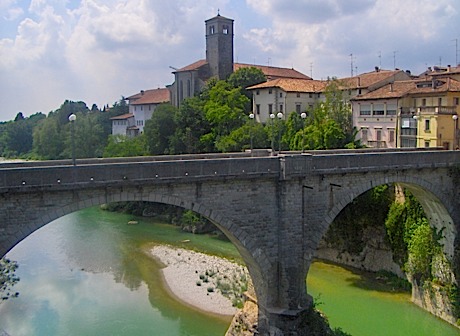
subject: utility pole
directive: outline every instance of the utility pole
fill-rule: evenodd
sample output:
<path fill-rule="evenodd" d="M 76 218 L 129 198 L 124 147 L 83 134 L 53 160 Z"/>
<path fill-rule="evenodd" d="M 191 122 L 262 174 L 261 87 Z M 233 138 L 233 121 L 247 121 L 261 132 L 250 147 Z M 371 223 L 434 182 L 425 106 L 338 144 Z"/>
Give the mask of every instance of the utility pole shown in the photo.
<path fill-rule="evenodd" d="M 354 70 L 353 65 L 353 55 L 352 53 L 348 56 L 350 56 L 351 64 L 351 77 L 353 77 L 353 68 Z"/>

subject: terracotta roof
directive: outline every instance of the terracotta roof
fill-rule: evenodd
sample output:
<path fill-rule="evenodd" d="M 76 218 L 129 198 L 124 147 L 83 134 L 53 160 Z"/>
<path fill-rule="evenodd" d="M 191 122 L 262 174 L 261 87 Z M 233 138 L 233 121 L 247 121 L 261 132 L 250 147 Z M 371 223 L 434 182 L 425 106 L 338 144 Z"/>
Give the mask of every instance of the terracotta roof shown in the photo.
<path fill-rule="evenodd" d="M 254 67 L 260 69 L 264 73 L 268 80 L 280 78 L 286 78 L 307 79 L 311 79 L 311 77 L 307 76 L 292 68 L 283 68 L 270 66 L 256 65 L 240 63 L 234 63 L 234 71 L 243 68 Z"/>
<path fill-rule="evenodd" d="M 128 119 L 132 117 L 133 117 L 135 116 L 131 113 L 126 113 L 128 114 L 125 114 L 117 116 L 110 118 L 112 120 L 123 120 Z"/>
<path fill-rule="evenodd" d="M 170 91 L 166 88 L 157 88 L 159 89 L 144 90 L 139 93 L 129 97 L 126 99 L 129 99 L 131 105 L 136 105 L 157 104 L 164 103 L 170 101 Z"/>
<path fill-rule="evenodd" d="M 275 87 L 280 88 L 287 92 L 311 92 L 315 93 L 318 92 L 323 92 L 328 83 L 327 81 L 321 81 L 309 79 L 280 78 L 273 80 L 256 85 L 246 88 L 249 90 L 267 88 L 273 88 Z"/>
<path fill-rule="evenodd" d="M 202 59 L 184 67 L 176 70 L 172 73 L 180 72 L 191 71 L 197 70 L 201 67 L 208 64 L 206 60 L 204 59 Z"/>
<path fill-rule="evenodd" d="M 342 83 L 345 88 L 352 89 L 363 88 L 367 88 L 372 85 L 385 80 L 399 73 L 404 72 L 401 70 L 386 70 L 380 69 L 376 71 L 360 74 L 356 76 L 337 79 Z"/>
<path fill-rule="evenodd" d="M 419 75 L 422 77 L 429 76 L 446 76 L 456 74 L 460 74 L 460 64 L 457 66 L 446 67 L 438 66 L 434 66 L 432 69 L 431 67 L 426 71 Z"/>
<path fill-rule="evenodd" d="M 433 90 L 432 83 L 432 78 L 424 79 L 420 79 L 408 81 L 397 81 L 370 92 L 363 95 L 357 96 L 351 100 L 389 99 L 387 98 L 400 98 L 409 95 L 428 95 L 449 92 L 460 92 L 460 82 L 451 78 L 439 79 L 436 80 L 436 86 Z M 423 83 L 427 83 L 427 86 L 423 87 Z"/>
<path fill-rule="evenodd" d="M 415 81 L 396 81 L 396 82 L 388 84 L 379 88 L 375 90 L 362 95 L 358 95 L 350 100 L 364 100 L 379 99 L 400 98 L 408 93 L 416 87 Z"/>

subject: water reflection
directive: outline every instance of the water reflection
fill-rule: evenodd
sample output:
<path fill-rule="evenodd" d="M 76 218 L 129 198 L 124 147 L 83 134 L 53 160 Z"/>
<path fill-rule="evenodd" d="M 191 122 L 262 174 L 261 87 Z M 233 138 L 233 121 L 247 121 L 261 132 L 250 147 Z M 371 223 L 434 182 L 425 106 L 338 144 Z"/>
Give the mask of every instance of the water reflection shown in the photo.
<path fill-rule="evenodd" d="M 141 245 L 153 238 L 145 234 L 145 230 L 150 231 L 150 236 L 155 236 L 154 229 L 137 226 L 126 226 L 126 216 L 102 212 L 97 209 L 88 209 L 61 218 L 34 233 L 12 250 L 7 256 L 20 264 L 17 274 L 22 279 L 14 288 L 21 293 L 18 299 L 5 301 L 0 307 L 0 329 L 12 335 L 212 335 L 223 335 L 229 323 L 229 319 L 214 318 L 183 306 L 167 295 L 160 284 L 160 276 L 159 271 L 152 259 L 141 249 Z"/>

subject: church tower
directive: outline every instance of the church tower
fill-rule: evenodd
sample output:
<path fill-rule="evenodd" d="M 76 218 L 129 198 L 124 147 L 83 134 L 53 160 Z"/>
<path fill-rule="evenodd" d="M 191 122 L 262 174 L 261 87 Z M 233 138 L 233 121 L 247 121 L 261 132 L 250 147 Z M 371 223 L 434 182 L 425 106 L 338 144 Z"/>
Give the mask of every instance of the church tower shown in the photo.
<path fill-rule="evenodd" d="M 211 76 L 216 77 L 220 80 L 227 79 L 229 75 L 233 72 L 233 63 L 234 59 L 233 54 L 233 24 L 234 20 L 226 18 L 219 14 L 215 17 L 205 21 L 206 37 L 206 60 L 208 63 L 210 68 Z"/>

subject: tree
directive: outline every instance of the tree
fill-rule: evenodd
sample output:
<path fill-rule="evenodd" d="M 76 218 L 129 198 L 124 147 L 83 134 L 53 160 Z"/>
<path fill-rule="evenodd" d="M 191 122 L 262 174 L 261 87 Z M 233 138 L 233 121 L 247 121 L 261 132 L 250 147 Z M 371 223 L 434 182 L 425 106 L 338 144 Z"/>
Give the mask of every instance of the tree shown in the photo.
<path fill-rule="evenodd" d="M 156 108 L 150 120 L 147 120 L 144 128 L 144 132 L 149 152 L 154 155 L 165 154 L 169 154 L 170 150 L 170 139 L 177 127 L 174 117 L 177 110 L 175 107 L 170 104 L 162 104 Z"/>
<path fill-rule="evenodd" d="M 6 300 L 12 297 L 16 297 L 20 294 L 18 292 L 12 293 L 11 290 L 14 285 L 19 282 L 20 278 L 14 274 L 18 266 L 16 262 L 5 258 L 0 258 L 0 290 L 1 300 Z"/>
<path fill-rule="evenodd" d="M 170 154 L 192 153 L 209 152 L 214 151 L 214 145 L 202 142 L 201 141 L 202 136 L 211 132 L 211 126 L 204 116 L 204 99 L 197 97 L 192 97 L 183 101 L 181 106 L 175 115 L 174 120 L 177 126 L 177 128 L 170 140 Z"/>
<path fill-rule="evenodd" d="M 233 130 L 242 126 L 246 122 L 247 118 L 245 111 L 245 105 L 250 100 L 242 94 L 239 88 L 233 88 L 231 85 L 224 81 L 218 81 L 209 91 L 209 99 L 205 102 L 204 107 L 205 117 L 213 129 L 207 136 L 208 142 L 211 140 L 217 141 L 220 137 L 229 135 Z"/>
<path fill-rule="evenodd" d="M 61 135 L 61 129 L 56 118 L 55 118 L 49 116 L 45 119 L 41 120 L 39 124 L 34 128 L 33 135 L 33 151 L 39 158 L 44 159 L 63 159 L 62 153 L 65 147 L 63 139 Z"/>
<path fill-rule="evenodd" d="M 145 136 L 142 134 L 131 139 L 124 135 L 110 135 L 108 139 L 108 143 L 104 150 L 103 157 L 124 157 L 141 156 L 148 155 L 146 140 Z"/>
<path fill-rule="evenodd" d="M 241 88 L 241 92 L 250 99 L 252 98 L 252 93 L 246 90 L 248 87 L 265 82 L 267 81 L 266 77 L 263 72 L 259 69 L 255 67 L 248 67 L 239 69 L 231 74 L 228 79 L 228 83 L 235 88 Z"/>

